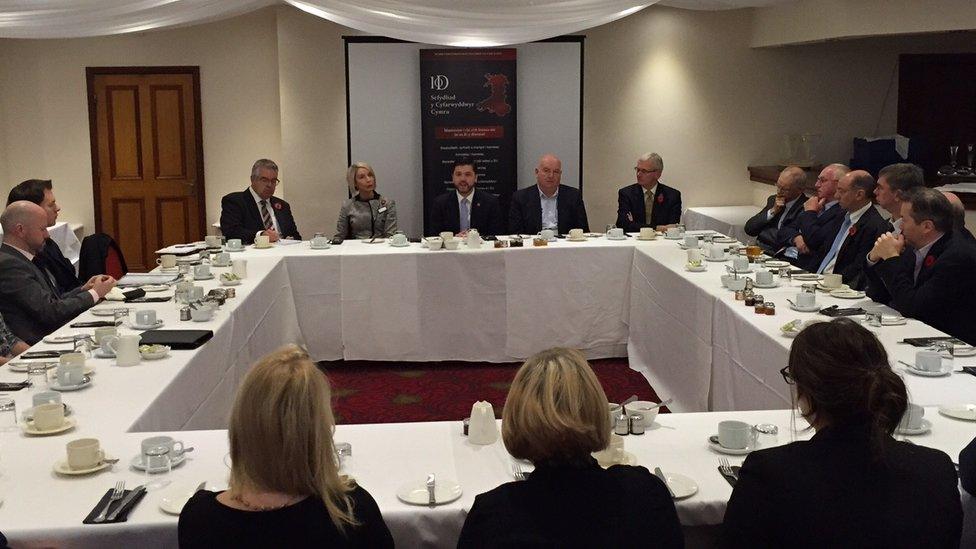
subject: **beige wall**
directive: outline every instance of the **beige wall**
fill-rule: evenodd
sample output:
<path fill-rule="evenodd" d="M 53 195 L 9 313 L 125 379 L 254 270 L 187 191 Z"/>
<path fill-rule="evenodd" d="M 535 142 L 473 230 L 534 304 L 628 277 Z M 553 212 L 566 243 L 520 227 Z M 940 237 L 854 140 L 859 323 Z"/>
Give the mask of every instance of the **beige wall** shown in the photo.
<path fill-rule="evenodd" d="M 61 40 L 0 40 L 0 52 L 8 59 L 0 74 L 0 144 L 6 142 L 6 164 L 0 164 L 3 192 L 25 178 L 53 178 L 58 199 L 62 206 L 61 220 L 84 223 L 86 232 L 94 231 L 90 146 L 85 74 L 86 66 L 199 65 L 201 74 L 204 156 L 208 221 L 217 220 L 221 195 L 247 186 L 251 161 L 264 156 L 278 158 L 281 150 L 275 9 L 267 9 L 225 21 L 172 30 L 100 38 Z"/>

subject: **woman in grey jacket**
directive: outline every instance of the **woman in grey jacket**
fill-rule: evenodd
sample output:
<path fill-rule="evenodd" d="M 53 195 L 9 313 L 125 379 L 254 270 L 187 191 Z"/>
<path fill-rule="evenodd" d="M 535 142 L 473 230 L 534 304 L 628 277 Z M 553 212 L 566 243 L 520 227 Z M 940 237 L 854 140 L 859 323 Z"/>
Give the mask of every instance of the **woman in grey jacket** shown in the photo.
<path fill-rule="evenodd" d="M 376 185 L 375 174 L 371 166 L 363 162 L 356 162 L 347 170 L 347 181 L 353 196 L 340 207 L 335 240 L 385 238 L 392 236 L 397 230 L 395 201 L 382 196 L 375 190 Z"/>

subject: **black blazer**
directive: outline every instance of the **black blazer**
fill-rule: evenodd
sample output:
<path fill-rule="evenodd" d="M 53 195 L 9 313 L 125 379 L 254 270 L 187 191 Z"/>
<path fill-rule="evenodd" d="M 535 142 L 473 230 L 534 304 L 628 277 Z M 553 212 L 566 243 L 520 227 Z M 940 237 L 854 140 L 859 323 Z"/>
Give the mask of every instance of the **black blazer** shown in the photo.
<path fill-rule="evenodd" d="M 785 239 L 786 234 L 782 229 L 786 228 L 803 210 L 803 203 L 809 198 L 801 194 L 790 208 L 782 210 L 773 217 L 768 219 L 768 212 L 774 207 L 776 195 L 768 197 L 766 205 L 761 211 L 747 221 L 744 227 L 745 233 L 756 238 L 758 244 L 767 254 L 774 254 L 782 248 L 793 244 Z M 784 220 L 780 227 L 780 219 Z"/>
<path fill-rule="evenodd" d="M 241 239 L 244 244 L 253 244 L 256 232 L 264 230 L 261 214 L 248 187 L 245 191 L 230 193 L 222 198 L 220 224 L 221 231 L 227 239 Z M 301 238 L 291 212 L 290 205 L 285 201 L 276 197 L 272 196 L 269 201 L 280 230 L 280 237 L 285 238 L 289 237 L 300 240 Z"/>
<path fill-rule="evenodd" d="M 94 301 L 90 293 L 79 287 L 61 295 L 47 276 L 18 250 L 4 243 L 0 248 L 0 313 L 11 331 L 27 344 L 33 345 L 93 305 Z"/>
<path fill-rule="evenodd" d="M 79 280 L 74 267 L 69 260 L 65 257 L 57 244 L 52 239 L 48 238 L 39 252 L 36 257 L 39 265 L 52 274 L 56 281 L 59 291 L 63 294 L 81 286 L 83 282 Z"/>
<path fill-rule="evenodd" d="M 960 452 L 959 459 L 959 476 L 962 487 L 971 495 L 976 496 L 976 437 Z"/>
<path fill-rule="evenodd" d="M 855 290 L 862 290 L 868 285 L 865 272 L 866 266 L 866 257 L 881 234 L 893 230 L 892 225 L 882 217 L 872 204 L 859 219 L 849 230 L 849 234 L 839 249 L 832 273 L 841 274 L 845 283 Z M 833 242 L 832 238 L 827 250 Z"/>
<path fill-rule="evenodd" d="M 809 211 L 801 211 L 789 226 L 784 225 L 781 234 L 788 246 L 792 246 L 796 236 L 802 234 L 805 242 L 811 251 L 809 254 L 801 254 L 792 262 L 797 266 L 811 272 L 816 271 L 823 258 L 831 246 L 846 213 L 838 204 L 834 205 L 820 213 Z"/>
<path fill-rule="evenodd" d="M 623 229 L 627 232 L 638 232 L 641 227 L 653 227 L 679 223 L 681 216 L 681 192 L 658 181 L 650 221 L 645 220 L 644 191 L 639 184 L 635 183 L 618 190 L 618 211 L 616 226 Z"/>
<path fill-rule="evenodd" d="M 868 280 L 867 296 L 876 301 L 886 304 L 897 310 L 903 315 L 917 319 L 972 345 L 976 345 L 976 318 L 973 314 L 976 308 L 976 246 L 960 235 L 951 232 L 945 234 L 932 246 L 921 267 L 917 280 L 913 280 L 915 261 L 914 249 L 906 249 L 900 257 L 881 261 L 865 270 Z"/>
<path fill-rule="evenodd" d="M 948 456 L 940 451 L 884 437 L 884 465 L 871 461 L 866 427 L 826 427 L 809 440 L 751 453 L 745 460 L 725 513 L 723 539 L 724 547 L 896 548 L 900 547 L 959 548 L 962 528 L 962 511 L 955 469 Z"/>
<path fill-rule="evenodd" d="M 672 500 L 665 485 L 644 467 L 616 465 L 604 470 L 593 460 L 585 466 L 538 466 L 525 481 L 507 483 L 476 497 L 463 526 L 458 544 L 458 548 L 503 547 L 642 547 L 651 546 L 660 548 L 683 547 L 683 535 Z"/>
<path fill-rule="evenodd" d="M 506 234 L 504 220 L 502 216 L 499 200 L 494 194 L 476 189 L 473 195 L 474 202 L 470 205 L 471 228 L 477 229 L 481 235 L 493 235 Z M 436 235 L 444 231 L 450 231 L 456 233 L 460 231 L 460 213 L 456 190 L 452 190 L 436 197 L 432 202 L 429 220 L 428 235 Z"/>
<path fill-rule="evenodd" d="M 540 232 L 542 211 L 538 185 L 534 185 L 517 191 L 513 194 L 509 214 L 508 230 L 513 234 L 536 234 Z M 588 233 L 589 227 L 581 192 L 575 188 L 564 185 L 559 185 L 557 202 L 558 232 L 566 235 L 571 229 L 581 228 Z"/>

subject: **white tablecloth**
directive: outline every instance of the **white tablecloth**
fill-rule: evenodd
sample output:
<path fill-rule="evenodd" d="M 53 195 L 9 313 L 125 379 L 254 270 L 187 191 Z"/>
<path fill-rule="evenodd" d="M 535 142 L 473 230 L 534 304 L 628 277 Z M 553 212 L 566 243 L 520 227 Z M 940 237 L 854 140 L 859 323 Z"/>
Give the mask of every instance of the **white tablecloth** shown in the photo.
<path fill-rule="evenodd" d="M 688 230 L 712 230 L 736 238 L 746 243 L 750 238 L 743 229 L 746 222 L 762 209 L 755 206 L 722 206 L 718 207 L 701 207 L 689 208 L 684 212 L 682 220 Z"/>

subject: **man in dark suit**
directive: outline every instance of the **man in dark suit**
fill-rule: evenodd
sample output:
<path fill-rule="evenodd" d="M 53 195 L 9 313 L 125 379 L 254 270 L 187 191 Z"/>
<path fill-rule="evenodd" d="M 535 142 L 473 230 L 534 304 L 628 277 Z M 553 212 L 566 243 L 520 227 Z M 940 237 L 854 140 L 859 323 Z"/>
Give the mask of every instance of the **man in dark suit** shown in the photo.
<path fill-rule="evenodd" d="M 504 234 L 505 230 L 500 204 L 496 196 L 485 191 L 476 191 L 477 175 L 475 161 L 470 157 L 465 156 L 457 159 L 452 167 L 452 180 L 455 190 L 443 193 L 432 201 L 427 235 L 435 235 L 445 231 L 461 234 L 465 234 L 470 229 L 476 229 L 482 236 Z"/>
<path fill-rule="evenodd" d="M 567 234 L 571 229 L 578 228 L 589 231 L 585 208 L 580 191 L 572 187 L 560 184 L 561 176 L 561 161 L 554 155 L 548 154 L 541 157 L 535 171 L 537 185 L 522 189 L 513 194 L 509 215 L 509 231 L 513 234 L 536 234 L 543 229 L 554 229 L 560 234 Z"/>
<path fill-rule="evenodd" d="M 917 319 L 972 345 L 976 343 L 976 318 L 973 314 L 976 306 L 976 246 L 953 230 L 951 204 L 938 190 L 922 187 L 914 191 L 902 208 L 902 235 L 887 233 L 879 237 L 867 257 L 868 296 L 897 310 L 903 315 Z"/>
<path fill-rule="evenodd" d="M 53 276 L 60 292 L 65 293 L 82 285 L 71 262 L 66 258 L 57 243 L 48 237 L 36 257 L 36 264 Z M 51 180 L 30 179 L 22 182 L 13 188 L 8 195 L 7 206 L 17 201 L 24 200 L 31 202 L 43 208 L 47 216 L 48 228 L 56 224 L 58 215 L 61 209 L 56 201 Z"/>
<path fill-rule="evenodd" d="M 32 345 L 93 305 L 107 293 L 116 283 L 114 278 L 103 275 L 94 276 L 87 283 L 64 294 L 59 291 L 52 276 L 33 263 L 47 236 L 47 215 L 41 207 L 27 201 L 17 201 L 8 206 L 0 217 L 0 224 L 4 230 L 3 243 L 0 247 L 0 313 L 11 331 L 19 338 L 28 344 Z"/>
<path fill-rule="evenodd" d="M 786 245 L 785 236 L 781 236 L 781 228 L 785 225 L 789 225 L 803 209 L 803 204 L 807 198 L 802 192 L 806 184 L 806 173 L 800 168 L 793 165 L 784 169 L 779 176 L 776 185 L 777 193 L 768 197 L 766 206 L 758 213 L 747 221 L 744 227 L 746 234 L 757 237 L 757 243 L 767 254 L 774 255 Z"/>
<path fill-rule="evenodd" d="M 947 198 L 952 208 L 953 214 L 953 231 L 971 242 L 976 242 L 976 237 L 965 227 L 965 216 L 966 212 L 965 207 L 960 198 L 955 193 L 947 191 L 941 191 L 943 195 Z"/>
<path fill-rule="evenodd" d="M 960 452 L 959 459 L 959 472 L 960 482 L 963 488 L 971 495 L 976 496 L 976 437 Z"/>
<path fill-rule="evenodd" d="M 816 194 L 803 203 L 804 211 L 795 217 L 792 223 L 783 225 L 781 236 L 785 239 L 787 246 L 783 253 L 784 257 L 796 266 L 809 271 L 816 271 L 843 221 L 843 211 L 838 205 L 835 197 L 837 185 L 842 177 L 851 171 L 844 164 L 831 164 L 822 170 L 815 185 Z"/>
<path fill-rule="evenodd" d="M 874 196 L 875 180 L 867 171 L 857 170 L 846 174 L 838 184 L 836 194 L 839 206 L 845 212 L 842 222 L 816 272 L 841 274 L 845 284 L 856 290 L 861 290 L 867 285 L 864 272 L 866 254 L 870 251 L 879 236 L 891 230 L 892 226 L 879 213 L 870 198 Z"/>
<path fill-rule="evenodd" d="M 877 183 L 874 193 L 877 205 L 892 215 L 890 221 L 893 227 L 894 234 L 901 234 L 901 207 L 908 194 L 916 188 L 924 186 L 924 177 L 923 170 L 918 166 L 908 163 L 897 163 L 886 166 L 879 171 Z"/>
<path fill-rule="evenodd" d="M 658 230 L 664 230 L 669 226 L 679 223 L 681 215 L 681 196 L 679 191 L 658 181 L 663 173 L 663 159 L 656 153 L 646 153 L 637 160 L 635 169 L 637 182 L 618 191 L 618 212 L 616 226 L 628 232 L 637 232 L 643 227 L 653 227 Z"/>
<path fill-rule="evenodd" d="M 273 196 L 278 182 L 278 167 L 272 160 L 260 159 L 251 168 L 250 187 L 242 191 L 228 194 L 222 198 L 220 225 L 223 235 L 229 239 L 241 239 L 244 244 L 252 244 L 257 235 L 267 235 L 272 243 L 282 238 L 301 239 L 289 205 L 286 201 Z"/>

